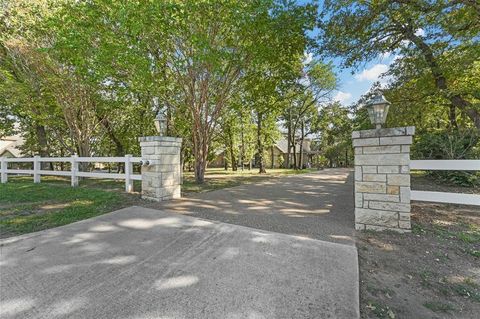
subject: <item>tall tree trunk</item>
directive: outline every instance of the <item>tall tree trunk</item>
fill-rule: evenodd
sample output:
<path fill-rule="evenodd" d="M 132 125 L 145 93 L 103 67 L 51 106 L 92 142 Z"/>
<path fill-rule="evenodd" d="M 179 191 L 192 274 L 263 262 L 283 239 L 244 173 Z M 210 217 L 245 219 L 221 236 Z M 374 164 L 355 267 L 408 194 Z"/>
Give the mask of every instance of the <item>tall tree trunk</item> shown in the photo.
<path fill-rule="evenodd" d="M 293 152 L 293 169 L 297 169 L 298 168 L 297 163 L 297 154 L 296 150 L 297 150 L 296 146 L 296 142 L 294 138 L 292 146 Z"/>
<path fill-rule="evenodd" d="M 48 157 L 49 155 L 48 141 L 45 126 L 41 125 L 35 125 L 35 130 L 38 143 L 39 147 L 39 155 L 42 157 Z M 52 163 L 42 162 L 41 164 L 41 168 L 44 169 L 52 168 Z"/>
<path fill-rule="evenodd" d="M 416 35 L 412 29 L 408 29 L 406 33 L 408 39 L 414 43 L 422 53 L 422 54 L 430 69 L 434 78 L 436 87 L 441 91 L 447 93 L 446 97 L 454 108 L 458 108 L 464 112 L 473 122 L 476 128 L 480 130 L 480 112 L 472 107 L 471 103 L 458 94 L 448 94 L 449 91 L 446 78 L 443 74 L 440 67 L 437 62 L 431 49 L 427 43 L 420 37 Z M 454 120 L 451 111 L 450 107 L 449 119 L 452 127 L 457 127 L 456 116 Z"/>
<path fill-rule="evenodd" d="M 196 183 L 201 184 L 205 183 L 205 175 L 207 163 L 208 151 L 208 142 L 206 136 L 208 135 L 204 131 L 205 129 L 200 128 L 198 129 L 194 129 L 194 135 L 193 133 L 194 142 L 193 140 L 194 151 L 195 165 L 194 163 L 195 177 Z"/>
<path fill-rule="evenodd" d="M 274 169 L 274 146 L 271 146 L 271 169 Z"/>
<path fill-rule="evenodd" d="M 38 143 L 39 147 L 39 155 L 42 157 L 46 157 L 49 155 L 48 152 L 48 141 L 47 139 L 45 127 L 42 125 L 36 125 L 35 128 Z"/>
<path fill-rule="evenodd" d="M 234 146 L 233 134 L 230 128 L 229 131 L 229 135 L 230 151 L 230 155 L 231 161 L 232 171 L 237 171 L 237 165 L 235 157 Z"/>
<path fill-rule="evenodd" d="M 84 138 L 77 141 L 78 145 L 77 146 L 77 155 L 80 157 L 90 157 L 91 155 L 90 143 L 89 143 L 88 139 Z M 82 171 L 88 171 L 88 168 L 90 163 L 86 162 L 80 162 L 79 165 L 79 170 Z"/>
<path fill-rule="evenodd" d="M 237 171 L 237 166 L 236 159 L 235 157 L 233 148 L 231 148 L 231 152 L 230 156 L 231 156 L 232 167 L 232 171 Z"/>
<path fill-rule="evenodd" d="M 195 177 L 196 183 L 201 184 L 202 184 L 205 182 L 204 178 L 206 167 L 206 161 L 203 161 L 200 157 L 198 160 L 196 156 L 195 161 L 195 168 L 194 166 L 195 173 Z"/>
<path fill-rule="evenodd" d="M 291 146 L 292 142 L 291 144 L 291 108 L 289 108 L 288 113 L 287 126 L 288 124 L 287 137 L 287 156 L 285 166 L 286 169 L 290 168 L 290 162 Z"/>
<path fill-rule="evenodd" d="M 303 163 L 304 159 L 303 155 L 303 151 L 304 133 L 304 120 L 302 120 L 301 125 L 301 135 L 300 142 L 299 153 L 300 151 L 299 158 L 300 156 L 299 161 L 300 163 L 299 168 L 302 169 L 303 169 Z"/>
<path fill-rule="evenodd" d="M 257 126 L 257 146 L 259 165 L 259 173 L 261 174 L 266 173 L 265 165 L 263 155 L 264 149 L 264 145 L 262 139 L 262 127 L 263 115 L 262 113 L 258 113 Z"/>
<path fill-rule="evenodd" d="M 244 154 L 245 150 L 244 139 L 244 126 L 243 119 L 243 115 L 240 111 L 241 127 L 241 152 L 240 159 L 241 169 L 243 172 L 244 168 Z"/>

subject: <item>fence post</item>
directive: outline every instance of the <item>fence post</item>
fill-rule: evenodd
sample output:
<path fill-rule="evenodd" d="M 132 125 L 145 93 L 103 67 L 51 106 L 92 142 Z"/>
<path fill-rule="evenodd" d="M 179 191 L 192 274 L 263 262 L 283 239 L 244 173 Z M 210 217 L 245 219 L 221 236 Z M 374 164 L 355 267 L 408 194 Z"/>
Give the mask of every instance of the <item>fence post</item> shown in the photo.
<path fill-rule="evenodd" d="M 77 187 L 79 183 L 77 173 L 79 169 L 79 166 L 77 160 L 76 160 L 78 156 L 76 155 L 78 154 L 75 154 L 71 156 L 71 186 L 73 187 Z"/>
<path fill-rule="evenodd" d="M 40 171 L 39 173 L 40 167 L 40 162 L 39 160 L 40 156 L 36 155 L 34 156 L 33 167 L 34 172 L 33 177 L 34 183 L 40 183 Z"/>
<path fill-rule="evenodd" d="M 1 183 L 6 183 L 8 181 L 7 166 L 7 162 L 5 157 L 1 157 Z"/>
<path fill-rule="evenodd" d="M 133 192 L 133 181 L 131 178 L 132 170 L 132 166 L 131 159 L 132 155 L 131 154 L 127 154 L 126 156 L 125 154 L 125 168 L 124 166 L 125 174 L 125 190 L 128 194 L 129 193 Z"/>

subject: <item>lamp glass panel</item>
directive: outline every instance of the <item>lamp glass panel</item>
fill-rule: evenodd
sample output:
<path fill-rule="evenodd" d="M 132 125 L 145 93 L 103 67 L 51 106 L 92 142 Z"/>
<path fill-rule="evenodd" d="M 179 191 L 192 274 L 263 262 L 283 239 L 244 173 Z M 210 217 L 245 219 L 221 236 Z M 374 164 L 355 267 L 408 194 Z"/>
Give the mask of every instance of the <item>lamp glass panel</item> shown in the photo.
<path fill-rule="evenodd" d="M 368 106 L 367 108 L 369 116 L 370 121 L 373 125 L 375 122 L 375 117 L 374 110 L 372 106 Z"/>
<path fill-rule="evenodd" d="M 374 120 L 374 124 L 384 124 L 386 119 L 386 115 L 388 111 L 388 105 L 386 104 L 377 104 L 373 106 Z"/>

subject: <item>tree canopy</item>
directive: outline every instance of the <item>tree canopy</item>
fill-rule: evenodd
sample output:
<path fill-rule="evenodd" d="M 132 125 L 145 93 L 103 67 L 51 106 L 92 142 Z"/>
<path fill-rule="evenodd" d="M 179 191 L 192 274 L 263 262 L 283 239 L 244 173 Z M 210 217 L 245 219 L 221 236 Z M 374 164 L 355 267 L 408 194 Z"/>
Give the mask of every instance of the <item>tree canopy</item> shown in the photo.
<path fill-rule="evenodd" d="M 319 37 L 322 44 L 320 50 L 322 55 L 341 57 L 344 66 L 358 66 L 365 62 L 376 58 L 381 54 L 395 52 L 399 58 L 390 71 L 394 78 L 394 88 L 397 92 L 402 89 L 416 92 L 410 95 L 425 104 L 425 100 L 431 101 L 436 105 L 442 105 L 448 109 L 449 124 L 453 127 L 457 127 L 457 110 L 467 117 L 476 128 L 480 130 L 480 110 L 478 96 L 478 85 L 468 86 L 460 84 L 466 80 L 457 81 L 463 78 L 469 78 L 468 71 L 477 68 L 480 57 L 480 13 L 478 4 L 474 1 L 422 0 L 400 1 L 381 0 L 377 1 L 336 1 L 326 0 L 319 24 L 321 31 Z"/>
<path fill-rule="evenodd" d="M 0 5 L 0 136 L 21 133 L 25 139 L 24 154 L 48 156 L 61 156 L 76 153 L 82 156 L 136 154 L 140 152 L 137 137 L 155 134 L 153 120 L 159 112 L 167 116 L 167 135 L 183 137 L 182 156 L 185 168 L 193 167 L 198 182 L 203 182 L 206 167 L 215 155 L 222 151 L 227 165 L 234 169 L 256 162 L 260 173 L 266 172 L 265 155 L 283 136 L 287 142 L 287 155 L 283 166 L 301 169 L 303 161 L 290 154 L 303 154 L 304 139 L 309 138 L 324 165 L 350 165 L 352 154 L 350 134 L 353 129 L 365 129 L 370 127 L 363 104 L 375 93 L 381 91 L 393 104 L 387 126 L 415 125 L 423 150 L 428 140 L 446 133 L 458 137 L 459 141 L 479 141 L 473 137 L 480 130 L 480 43 L 480 6 L 474 1 L 420 0 L 333 1 L 324 0 L 319 7 L 318 1 L 268 0 L 242 1 L 238 0 L 132 1 L 108 0 L 81 1 L 65 0 L 4 0 Z M 384 54 L 395 56 L 385 76 L 389 78 L 388 85 L 375 84 L 370 91 L 350 106 L 342 105 L 332 99 L 339 82 L 335 72 L 340 67 L 355 71 Z M 477 147 L 472 143 L 471 151 L 457 156 L 475 156 Z"/>

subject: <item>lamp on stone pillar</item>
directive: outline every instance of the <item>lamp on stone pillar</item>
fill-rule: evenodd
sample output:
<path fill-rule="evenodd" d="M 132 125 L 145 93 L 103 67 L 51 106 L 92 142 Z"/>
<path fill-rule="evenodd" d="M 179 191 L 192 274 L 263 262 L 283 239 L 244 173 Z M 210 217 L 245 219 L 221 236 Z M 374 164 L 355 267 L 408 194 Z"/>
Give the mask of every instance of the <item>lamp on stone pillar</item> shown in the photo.
<path fill-rule="evenodd" d="M 383 95 L 377 95 L 369 101 L 366 106 L 369 116 L 371 123 L 375 125 L 376 129 L 380 129 L 386 120 L 389 109 L 391 103 L 385 99 Z"/>
<path fill-rule="evenodd" d="M 156 129 L 159 135 L 160 136 L 164 136 L 166 135 L 167 125 L 167 120 L 163 113 L 161 112 L 159 112 L 156 117 L 154 121 Z"/>

